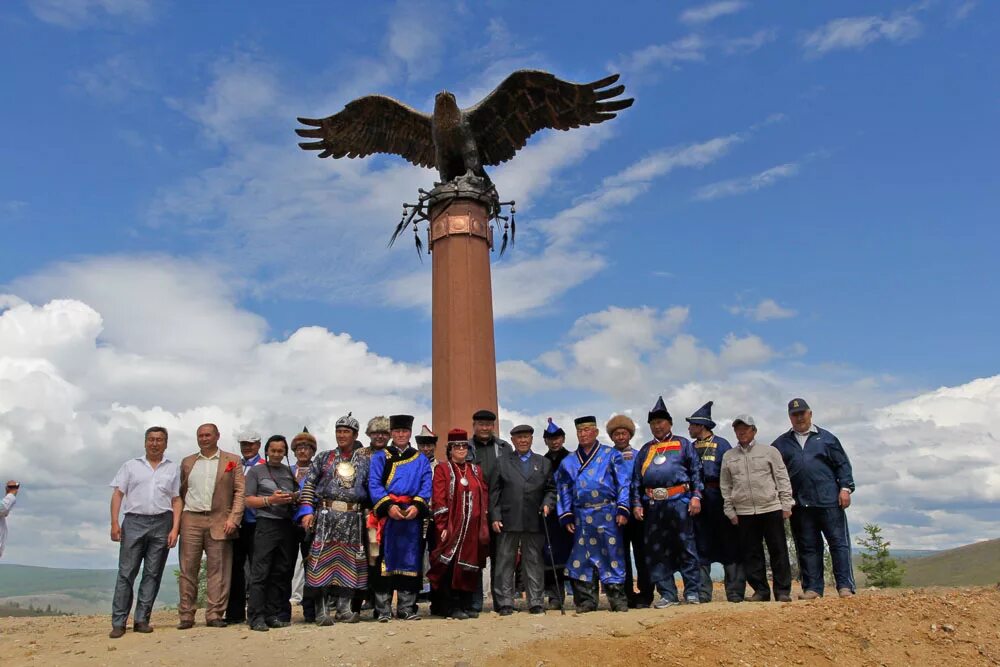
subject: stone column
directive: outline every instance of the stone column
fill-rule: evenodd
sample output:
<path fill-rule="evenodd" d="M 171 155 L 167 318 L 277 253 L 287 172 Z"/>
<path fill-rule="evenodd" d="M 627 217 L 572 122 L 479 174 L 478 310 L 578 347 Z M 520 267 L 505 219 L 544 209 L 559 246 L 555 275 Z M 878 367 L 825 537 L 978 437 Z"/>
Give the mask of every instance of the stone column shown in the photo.
<path fill-rule="evenodd" d="M 432 385 L 433 431 L 439 435 L 437 458 L 446 461 L 447 432 L 454 427 L 471 431 L 471 416 L 478 409 L 497 410 L 496 360 L 490 265 L 492 235 L 485 204 L 474 199 L 456 198 L 433 205 L 430 211 L 429 245 L 432 253 Z"/>

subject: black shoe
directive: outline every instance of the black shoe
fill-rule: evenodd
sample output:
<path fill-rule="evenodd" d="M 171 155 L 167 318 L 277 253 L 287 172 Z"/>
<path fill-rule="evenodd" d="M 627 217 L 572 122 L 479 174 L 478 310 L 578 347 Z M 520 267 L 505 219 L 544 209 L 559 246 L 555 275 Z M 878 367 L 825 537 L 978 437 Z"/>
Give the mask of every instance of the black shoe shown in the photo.
<path fill-rule="evenodd" d="M 227 622 L 221 619 L 212 619 L 214 620 L 207 621 L 206 624 L 207 627 L 218 628 L 224 628 L 228 626 Z"/>
<path fill-rule="evenodd" d="M 545 614 L 545 609 L 541 606 L 534 606 L 529 609 L 529 613 L 533 615 Z"/>
<path fill-rule="evenodd" d="M 250 624 L 250 630 L 255 631 L 262 632 L 266 632 L 270 630 L 266 622 L 260 621 L 256 621 Z"/>
<path fill-rule="evenodd" d="M 451 611 L 446 617 L 458 620 L 468 620 L 469 616 L 464 610 L 459 609 Z"/>
<path fill-rule="evenodd" d="M 378 614 L 377 617 L 377 621 L 381 623 L 386 623 L 390 621 L 392 617 L 391 618 L 391 614 Z"/>
<path fill-rule="evenodd" d="M 468 610 L 465 612 L 468 617 L 472 619 L 475 619 L 479 617 L 480 613 L 479 611 L 472 610 Z"/>
<path fill-rule="evenodd" d="M 770 595 L 762 593 L 754 593 L 749 599 L 749 601 L 754 602 L 766 602 L 770 601 Z"/>
<path fill-rule="evenodd" d="M 291 626 L 290 622 L 281 620 L 277 618 L 269 618 L 271 619 L 266 619 L 265 624 L 270 628 L 283 628 Z"/>
<path fill-rule="evenodd" d="M 652 604 L 641 602 L 640 603 L 636 603 L 635 608 L 636 609 L 649 609 L 651 605 Z"/>
<path fill-rule="evenodd" d="M 190 620 L 181 620 L 176 627 L 179 630 L 186 630 L 190 629 L 194 627 L 194 621 Z"/>
<path fill-rule="evenodd" d="M 497 613 L 501 616 L 509 616 L 513 614 L 513 607 L 500 607 Z"/>
<path fill-rule="evenodd" d="M 305 616 L 304 618 L 304 622 L 307 623 L 311 624 L 316 622 L 316 617 L 314 616 Z"/>
<path fill-rule="evenodd" d="M 731 597 L 726 599 L 731 603 L 740 603 L 744 601 L 744 599 L 739 597 Z"/>

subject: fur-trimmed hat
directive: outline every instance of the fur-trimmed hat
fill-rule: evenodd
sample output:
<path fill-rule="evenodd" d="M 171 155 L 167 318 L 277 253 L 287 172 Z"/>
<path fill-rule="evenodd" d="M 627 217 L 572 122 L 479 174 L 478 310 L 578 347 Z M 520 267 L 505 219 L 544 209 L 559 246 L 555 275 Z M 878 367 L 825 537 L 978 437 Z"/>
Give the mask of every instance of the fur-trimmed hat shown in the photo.
<path fill-rule="evenodd" d="M 370 435 L 377 432 L 389 433 L 389 421 L 387 417 L 381 415 L 373 418 L 368 422 L 366 429 L 366 435 Z"/>
<path fill-rule="evenodd" d="M 412 415 L 398 414 L 396 415 L 390 415 L 389 420 L 389 429 L 390 431 L 398 429 L 412 430 L 414 418 Z"/>
<path fill-rule="evenodd" d="M 430 430 L 427 425 L 423 425 L 420 433 L 415 438 L 417 445 L 428 445 L 437 443 L 439 437 Z"/>
<path fill-rule="evenodd" d="M 468 432 L 463 429 L 456 428 L 450 430 L 447 435 L 447 452 L 450 453 L 452 447 L 458 444 L 469 445 L 469 439 Z"/>
<path fill-rule="evenodd" d="M 606 431 L 609 437 L 610 437 L 615 430 L 624 429 L 630 433 L 630 437 L 634 437 L 636 429 L 636 425 L 632 419 L 625 415 L 615 415 L 606 423 Z"/>
<path fill-rule="evenodd" d="M 303 443 L 311 446 L 315 454 L 317 447 L 317 439 L 309 432 L 307 427 L 303 427 L 302 432 L 293 437 L 291 443 L 291 448 L 294 449 L 297 443 Z"/>

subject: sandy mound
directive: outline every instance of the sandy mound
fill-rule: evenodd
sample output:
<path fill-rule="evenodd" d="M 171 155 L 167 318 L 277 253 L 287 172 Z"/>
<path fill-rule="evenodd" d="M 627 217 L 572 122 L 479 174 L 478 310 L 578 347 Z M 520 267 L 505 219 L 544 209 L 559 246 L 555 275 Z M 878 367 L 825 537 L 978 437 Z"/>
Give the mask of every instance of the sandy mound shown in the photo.
<path fill-rule="evenodd" d="M 198 627 L 184 632 L 175 630 L 176 615 L 164 612 L 154 614 L 155 633 L 146 636 L 129 633 L 121 640 L 108 640 L 109 617 L 0 619 L 0 664 L 121 665 L 311 665 L 494 665 L 502 667 L 552 665 L 835 665 L 1000 665 L 1000 589 L 976 588 L 864 593 L 850 600 L 829 598 L 812 602 L 731 604 L 725 602 L 614 614 L 604 611 L 580 616 L 550 612 L 540 617 L 521 613 L 502 619 L 491 613 L 471 622 L 425 619 L 418 622 L 364 623 L 323 628 L 298 624 L 286 629 L 254 634 L 244 626 L 221 629 Z"/>

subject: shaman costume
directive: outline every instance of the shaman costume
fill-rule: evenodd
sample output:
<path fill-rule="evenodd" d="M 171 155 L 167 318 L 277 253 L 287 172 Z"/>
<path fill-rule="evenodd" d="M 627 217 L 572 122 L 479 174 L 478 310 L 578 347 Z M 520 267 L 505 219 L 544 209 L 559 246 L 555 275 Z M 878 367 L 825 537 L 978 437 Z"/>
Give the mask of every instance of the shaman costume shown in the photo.
<path fill-rule="evenodd" d="M 579 612 L 597 610 L 597 582 L 603 583 L 613 610 L 628 609 L 623 586 L 625 579 L 624 561 L 625 555 L 621 530 L 616 522 L 616 516 L 628 517 L 629 482 L 624 461 L 620 453 L 611 447 L 595 442 L 587 452 L 581 444 L 576 453 L 565 458 L 556 474 L 556 483 L 558 492 L 557 507 L 560 522 L 564 527 L 574 524 L 573 543 L 566 569 L 566 576 L 572 580 L 575 604 Z M 596 418 L 583 417 L 576 420 L 577 428 L 592 424 L 596 429 Z"/>
<path fill-rule="evenodd" d="M 701 462 L 704 489 L 701 512 L 694 518 L 695 538 L 701 574 L 700 602 L 712 601 L 712 582 L 710 572 L 711 563 L 716 562 L 723 564 L 726 596 L 730 602 L 742 602 L 745 592 L 745 577 L 739 561 L 739 531 L 724 514 L 723 499 L 720 487 L 720 476 L 723 457 L 732 445 L 725 439 L 710 433 L 707 437 L 692 442 Z M 716 426 L 710 415 L 713 402 L 709 401 L 686 420 L 689 424 L 698 424 L 713 432 Z"/>
<path fill-rule="evenodd" d="M 351 601 L 357 591 L 368 587 L 368 570 L 365 546 L 366 532 L 363 503 L 367 496 L 370 459 L 357 449 L 344 453 L 340 448 L 324 452 L 316 456 L 303 483 L 302 498 L 303 513 L 314 515 L 314 536 L 306 565 L 306 587 L 324 590 L 317 621 L 325 625 L 332 622 L 331 610 L 336 607 L 336 620 L 354 622 L 358 621 L 358 614 L 351 611 Z"/>
<path fill-rule="evenodd" d="M 391 615 L 391 599 L 393 591 L 398 592 L 397 617 L 407 619 L 419 618 L 413 609 L 421 584 L 424 544 L 422 519 L 428 514 L 432 483 L 430 462 L 418 450 L 408 444 L 402 449 L 391 443 L 384 449 L 372 453 L 369 474 L 369 494 L 374 507 L 368 524 L 375 529 L 380 551 L 377 563 L 381 576 L 374 585 L 376 609 L 380 621 L 388 621 Z M 413 416 L 395 415 L 390 417 L 390 430 L 412 428 Z M 411 507 L 417 510 L 416 516 L 411 519 L 394 519 L 389 516 L 389 509 L 396 506 L 405 514 Z"/>
<path fill-rule="evenodd" d="M 650 578 L 664 600 L 657 604 L 678 601 L 670 598 L 677 593 L 666 582 L 673 579 L 673 571 L 680 570 L 684 582 L 685 598 L 688 602 L 699 602 L 700 574 L 694 535 L 694 525 L 688 509 L 692 497 L 701 498 L 703 486 L 700 460 L 694 448 L 687 439 L 668 433 L 661 440 L 653 439 L 641 448 L 634 465 L 631 489 L 633 507 L 642 507 L 644 516 L 645 549 Z M 672 420 L 662 401 L 662 396 L 649 414 L 649 421 L 660 419 Z"/>
<path fill-rule="evenodd" d="M 429 578 L 437 598 L 451 614 L 459 611 L 467 613 L 473 609 L 473 597 L 482 580 L 482 570 L 489 554 L 490 534 L 487 520 L 488 502 L 488 488 L 478 464 L 466 462 L 459 464 L 449 460 L 436 466 L 433 474 L 432 509 L 436 545 L 431 555 Z M 448 433 L 449 449 L 456 442 L 467 443 L 468 436 L 465 431 L 456 429 Z"/>

